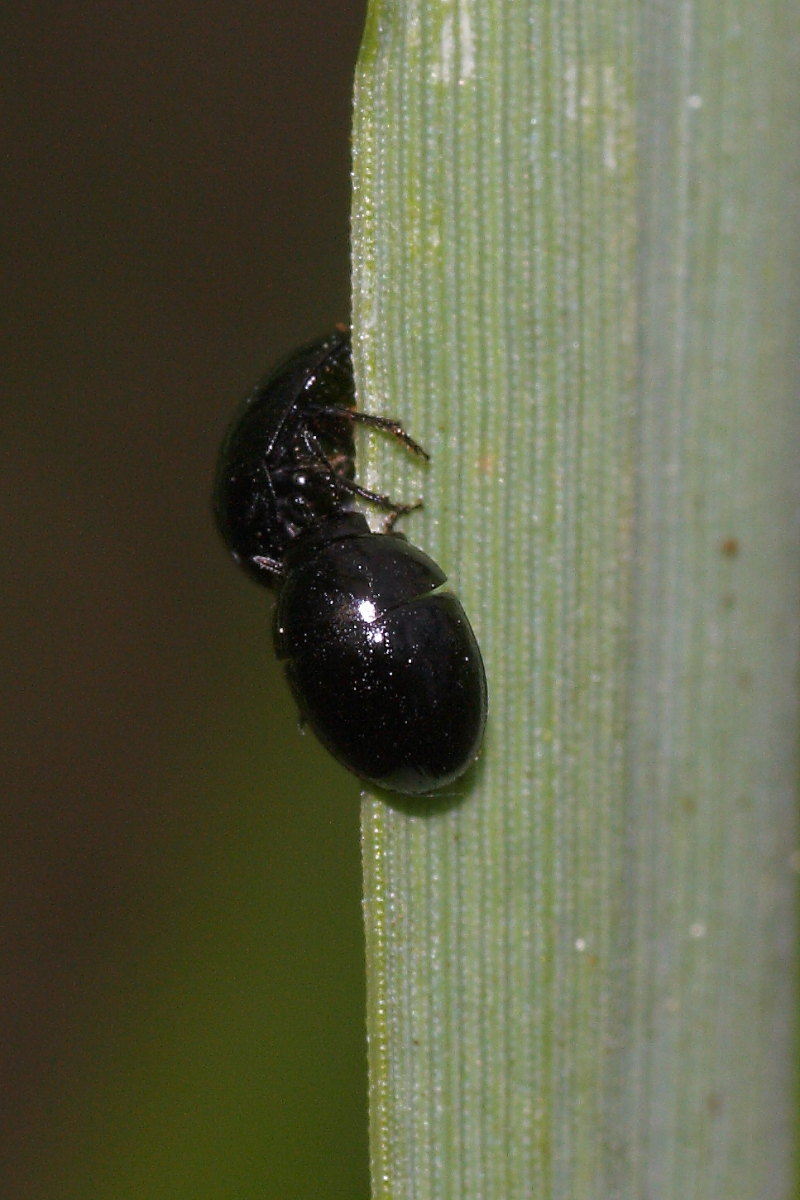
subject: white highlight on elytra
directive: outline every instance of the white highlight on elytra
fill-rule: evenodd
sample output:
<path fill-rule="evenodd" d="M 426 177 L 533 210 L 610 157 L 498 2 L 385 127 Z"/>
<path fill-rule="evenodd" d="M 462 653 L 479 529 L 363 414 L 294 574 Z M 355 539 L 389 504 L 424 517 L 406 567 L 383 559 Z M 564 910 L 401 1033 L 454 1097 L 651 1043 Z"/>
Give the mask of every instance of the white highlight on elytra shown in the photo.
<path fill-rule="evenodd" d="M 358 602 L 358 611 L 359 615 L 366 625 L 371 627 L 365 631 L 368 641 L 373 645 L 379 645 L 383 644 L 385 640 L 384 631 L 380 625 L 375 624 L 378 619 L 378 612 L 375 604 L 371 600 L 364 599 Z"/>
<path fill-rule="evenodd" d="M 367 623 L 371 623 L 375 621 L 377 616 L 376 608 L 373 602 L 365 599 L 359 602 L 358 609 L 360 617 Z"/>

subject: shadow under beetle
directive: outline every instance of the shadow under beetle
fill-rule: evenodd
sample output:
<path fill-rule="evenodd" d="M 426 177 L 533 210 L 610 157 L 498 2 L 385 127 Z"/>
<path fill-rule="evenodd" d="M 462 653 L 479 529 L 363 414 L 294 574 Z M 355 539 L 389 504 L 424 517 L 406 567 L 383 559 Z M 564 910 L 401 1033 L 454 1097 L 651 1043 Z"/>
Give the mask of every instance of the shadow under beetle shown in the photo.
<path fill-rule="evenodd" d="M 221 447 L 215 492 L 216 523 L 237 562 L 262 584 L 278 589 L 273 639 L 301 714 L 328 750 L 349 770 L 379 786 L 403 793 L 423 793 L 453 782 L 472 762 L 480 749 L 487 711 L 486 679 L 479 647 L 461 604 L 453 594 L 439 590 L 446 577 L 438 565 L 391 528 L 397 517 L 415 507 L 364 489 L 355 481 L 353 424 L 356 420 L 390 432 L 416 453 L 428 457 L 395 421 L 356 411 L 349 332 L 337 332 L 302 348 L 261 383 L 238 411 Z M 387 510 L 386 533 L 371 533 L 363 515 L 352 509 L 357 496 Z"/>

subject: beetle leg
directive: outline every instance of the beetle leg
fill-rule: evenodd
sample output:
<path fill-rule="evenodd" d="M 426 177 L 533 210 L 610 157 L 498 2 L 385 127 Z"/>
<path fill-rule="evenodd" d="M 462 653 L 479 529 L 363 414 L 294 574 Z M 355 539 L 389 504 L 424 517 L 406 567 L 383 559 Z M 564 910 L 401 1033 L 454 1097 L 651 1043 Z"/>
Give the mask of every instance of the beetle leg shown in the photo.
<path fill-rule="evenodd" d="M 310 459 L 326 469 L 335 477 L 337 486 L 387 511 L 387 516 L 384 521 L 384 532 L 390 532 L 398 518 L 423 506 L 421 500 L 411 503 L 396 502 L 386 495 L 374 492 L 360 485 L 342 473 L 342 466 L 349 465 L 349 460 L 342 459 L 340 463 L 334 462 L 325 455 L 317 437 L 312 431 L 305 427 L 301 434 L 304 448 Z M 398 435 L 417 452 L 428 458 L 427 453 L 403 432 L 397 422 L 372 417 L 368 419 L 391 432 L 399 431 Z M 328 412 L 337 415 L 348 415 L 357 418 L 366 416 L 346 409 L 323 409 L 318 411 Z"/>
<path fill-rule="evenodd" d="M 262 556 L 253 556 L 252 561 L 266 572 L 277 577 L 283 576 L 284 570 L 281 561 L 267 556 Z"/>
<path fill-rule="evenodd" d="M 327 462 L 320 445 L 319 440 L 311 431 L 307 426 L 303 426 L 299 432 L 302 439 L 303 447 L 311 460 L 321 463 Z"/>
<path fill-rule="evenodd" d="M 337 487 L 348 479 L 348 472 L 352 473 L 354 466 L 351 453 L 337 452 L 330 456 L 325 453 L 317 435 L 305 426 L 301 433 L 304 451 L 308 456 L 308 463 L 322 469 L 328 475 L 333 485 Z"/>
<path fill-rule="evenodd" d="M 384 522 L 384 532 L 390 532 L 398 518 L 422 507 L 423 503 L 421 499 L 412 503 L 405 503 L 393 501 L 389 496 L 371 491 L 349 479 L 340 479 L 341 487 L 389 512 Z"/>
<path fill-rule="evenodd" d="M 384 519 L 383 524 L 383 534 L 391 533 L 397 520 L 402 516 L 409 512 L 423 507 L 423 502 L 420 500 L 415 503 L 393 508 Z"/>
<path fill-rule="evenodd" d="M 430 457 L 427 451 L 408 434 L 400 423 L 396 420 L 345 407 L 337 408 L 327 407 L 317 410 L 326 414 L 334 415 L 362 423 L 389 433 L 402 443 L 414 453 L 427 461 Z"/>

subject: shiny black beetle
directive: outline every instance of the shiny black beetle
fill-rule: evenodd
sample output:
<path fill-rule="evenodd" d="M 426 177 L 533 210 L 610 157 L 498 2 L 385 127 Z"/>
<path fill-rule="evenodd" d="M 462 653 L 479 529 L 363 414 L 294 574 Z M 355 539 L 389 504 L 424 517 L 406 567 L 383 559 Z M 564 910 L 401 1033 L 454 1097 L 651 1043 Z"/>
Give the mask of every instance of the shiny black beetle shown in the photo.
<path fill-rule="evenodd" d="M 446 577 L 437 564 L 397 532 L 371 533 L 364 516 L 352 509 L 355 496 L 373 502 L 388 511 L 387 530 L 398 516 L 412 508 L 365 489 L 355 482 L 353 425 L 356 420 L 389 431 L 419 455 L 428 456 L 394 421 L 356 411 L 349 333 L 340 331 L 301 349 L 259 385 L 237 414 L 221 447 L 214 505 L 219 528 L 236 561 L 261 583 L 278 589 L 273 639 L 301 713 L 330 752 L 350 771 L 380 786 L 403 793 L 423 793 L 454 781 L 473 762 L 481 743 L 488 704 L 481 651 L 459 600 L 439 589 Z"/>

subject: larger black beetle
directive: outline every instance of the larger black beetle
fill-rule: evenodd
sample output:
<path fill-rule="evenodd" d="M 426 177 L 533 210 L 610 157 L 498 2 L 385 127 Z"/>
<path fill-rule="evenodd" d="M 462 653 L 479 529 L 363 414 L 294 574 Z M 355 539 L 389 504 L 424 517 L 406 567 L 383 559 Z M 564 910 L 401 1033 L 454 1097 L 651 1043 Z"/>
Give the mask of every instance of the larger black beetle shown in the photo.
<path fill-rule="evenodd" d="M 487 706 L 485 673 L 477 641 L 458 598 L 439 589 L 447 577 L 434 562 L 397 532 L 371 533 L 364 516 L 352 509 L 356 495 L 388 509 L 391 520 L 411 508 L 363 488 L 354 481 L 353 422 L 359 420 L 390 431 L 420 455 L 426 453 L 392 420 L 356 412 L 349 333 L 340 331 L 301 349 L 258 386 L 236 415 L 221 448 L 215 494 L 217 525 L 238 563 L 261 583 L 278 589 L 273 639 L 301 713 L 330 752 L 352 772 L 380 786 L 404 793 L 423 793 L 454 781 L 471 764 L 480 748 Z"/>

